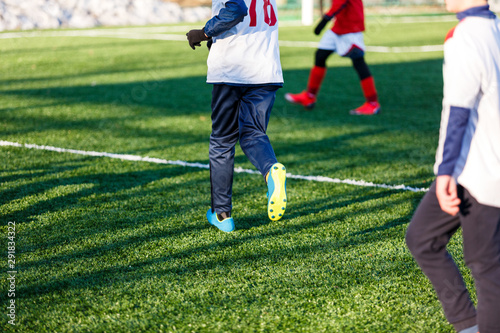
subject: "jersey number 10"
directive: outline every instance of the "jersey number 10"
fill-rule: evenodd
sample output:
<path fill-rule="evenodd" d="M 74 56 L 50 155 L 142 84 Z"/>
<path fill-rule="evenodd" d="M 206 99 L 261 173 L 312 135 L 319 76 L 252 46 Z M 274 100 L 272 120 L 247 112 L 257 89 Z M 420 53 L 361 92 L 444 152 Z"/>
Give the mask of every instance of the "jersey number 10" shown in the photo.
<path fill-rule="evenodd" d="M 269 0 L 264 0 L 263 2 L 264 18 L 264 22 L 270 26 L 274 26 L 276 24 L 277 20 L 275 12 L 273 7 Z M 257 0 L 252 0 L 250 6 L 249 10 L 250 18 L 250 27 L 254 27 L 257 25 L 256 4 Z"/>

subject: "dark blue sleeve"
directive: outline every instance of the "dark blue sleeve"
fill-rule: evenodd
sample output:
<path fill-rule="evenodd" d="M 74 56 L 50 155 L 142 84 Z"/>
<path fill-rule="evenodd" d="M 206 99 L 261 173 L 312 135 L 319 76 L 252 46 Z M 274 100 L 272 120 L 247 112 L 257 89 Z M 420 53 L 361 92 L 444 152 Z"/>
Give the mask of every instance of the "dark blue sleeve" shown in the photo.
<path fill-rule="evenodd" d="M 230 0 L 225 3 L 225 7 L 221 9 L 219 13 L 207 22 L 204 28 L 204 33 L 209 37 L 215 37 L 226 31 L 230 29 L 239 23 L 243 21 L 244 17 L 247 15 L 248 9 L 244 1 L 242 0 Z"/>
<path fill-rule="evenodd" d="M 437 175 L 452 175 L 456 163 L 460 155 L 464 135 L 471 110 L 466 108 L 451 106 L 450 109 L 450 113 L 447 126 L 447 131 L 443 151 L 442 161 L 438 168 L 438 172 Z"/>

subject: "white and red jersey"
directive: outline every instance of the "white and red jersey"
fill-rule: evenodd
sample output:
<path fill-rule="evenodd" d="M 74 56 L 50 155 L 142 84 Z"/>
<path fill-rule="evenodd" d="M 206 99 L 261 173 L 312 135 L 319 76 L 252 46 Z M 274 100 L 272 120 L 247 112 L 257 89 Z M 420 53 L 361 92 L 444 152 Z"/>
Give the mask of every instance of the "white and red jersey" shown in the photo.
<path fill-rule="evenodd" d="M 500 21 L 485 5 L 469 9 L 456 15 L 462 20 L 448 35 L 444 47 L 444 64 L 443 68 L 444 92 L 439 141 L 434 169 L 436 175 L 453 175 L 457 182 L 467 189 L 478 202 L 484 205 L 500 207 Z"/>
<path fill-rule="evenodd" d="M 276 0 L 212 0 L 212 7 L 213 18 L 208 21 L 204 29 L 206 34 L 213 39 L 207 62 L 208 67 L 207 78 L 207 83 L 216 84 L 248 85 L 283 84 L 283 80 L 278 41 L 278 21 Z M 230 15 L 223 11 L 226 7 L 226 3 L 244 2 L 248 9 L 248 13 L 241 22 L 222 32 L 218 28 L 227 22 Z M 216 35 L 212 34 L 215 30 Z"/>

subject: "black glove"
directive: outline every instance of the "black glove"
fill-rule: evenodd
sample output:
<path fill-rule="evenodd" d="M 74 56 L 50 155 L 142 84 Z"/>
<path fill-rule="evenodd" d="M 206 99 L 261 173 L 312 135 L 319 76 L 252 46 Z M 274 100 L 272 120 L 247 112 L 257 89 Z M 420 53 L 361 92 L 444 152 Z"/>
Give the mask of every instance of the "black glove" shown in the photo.
<path fill-rule="evenodd" d="M 210 38 L 207 42 L 207 47 L 210 52 L 211 47 L 213 43 L 213 41 L 211 37 Z"/>
<path fill-rule="evenodd" d="M 322 19 L 316 27 L 314 31 L 315 34 L 318 35 L 319 35 L 326 25 L 326 24 L 333 18 L 327 15 L 324 15 Z"/>
<path fill-rule="evenodd" d="M 203 29 L 192 29 L 194 30 L 190 30 L 186 35 L 190 46 L 193 50 L 195 50 L 195 46 L 201 46 L 201 42 L 210 39 L 210 38 L 206 36 Z"/>

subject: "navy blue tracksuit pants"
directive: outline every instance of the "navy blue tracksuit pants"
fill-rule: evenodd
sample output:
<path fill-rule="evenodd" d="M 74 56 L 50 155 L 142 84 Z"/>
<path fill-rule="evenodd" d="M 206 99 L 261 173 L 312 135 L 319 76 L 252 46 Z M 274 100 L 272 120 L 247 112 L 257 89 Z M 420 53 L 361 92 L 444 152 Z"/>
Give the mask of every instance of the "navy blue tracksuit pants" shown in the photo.
<path fill-rule="evenodd" d="M 422 270 L 427 276 L 435 288 L 447 319 L 459 331 L 478 324 L 480 333 L 500 333 L 500 208 L 482 205 L 464 188 L 458 184 L 457 193 L 462 202 L 460 206 L 460 211 L 456 216 L 452 216 L 442 211 L 436 196 L 435 181 L 422 200 L 413 217 L 407 230 L 406 239 L 408 247 Z M 465 284 L 458 268 L 445 247 L 458 228 L 462 228 L 464 259 L 474 278 L 478 301 L 476 309 L 470 298 Z"/>
<path fill-rule="evenodd" d="M 232 188 L 235 150 L 235 146 L 239 139 L 241 149 L 255 167 L 265 176 L 277 159 L 266 132 L 277 90 L 279 86 L 274 85 L 256 86 L 233 86 L 221 84 L 214 84 L 212 95 L 212 132 L 210 138 L 209 150 L 212 208 L 216 213 L 230 212 L 232 207 Z"/>

